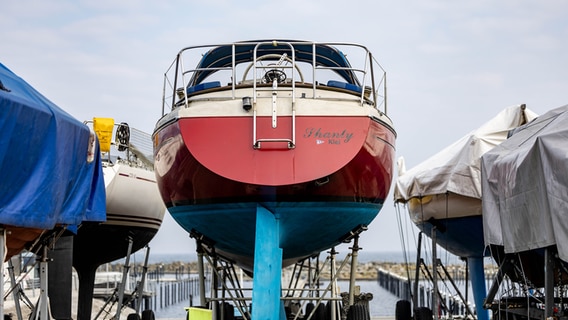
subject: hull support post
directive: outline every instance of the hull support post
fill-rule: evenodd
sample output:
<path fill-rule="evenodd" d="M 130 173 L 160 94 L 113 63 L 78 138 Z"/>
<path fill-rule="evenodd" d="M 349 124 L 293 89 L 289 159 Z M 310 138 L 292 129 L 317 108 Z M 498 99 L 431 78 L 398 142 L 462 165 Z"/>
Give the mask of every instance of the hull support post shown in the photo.
<path fill-rule="evenodd" d="M 123 267 L 123 273 L 121 282 L 119 286 L 118 298 L 116 314 L 116 319 L 120 319 L 120 315 L 123 307 L 123 300 L 125 288 L 125 284 L 128 276 L 128 271 L 130 267 L 129 263 L 130 259 L 131 251 L 132 251 L 133 239 L 129 237 L 128 240 L 129 241 L 125 263 Z"/>
<path fill-rule="evenodd" d="M 353 247 L 349 248 L 352 250 L 351 263 L 350 279 L 349 288 L 349 306 L 351 306 L 355 304 L 355 297 L 354 299 L 355 291 L 355 282 L 357 269 L 358 257 L 358 252 L 361 248 L 358 246 L 358 242 L 359 236 L 358 233 L 354 238 L 354 242 Z"/>
<path fill-rule="evenodd" d="M 479 320 L 489 320 L 489 316 L 488 311 L 484 307 L 484 301 L 487 292 L 485 283 L 485 279 L 484 264 L 483 257 L 469 257 L 467 259 L 469 270 L 471 277 L 472 288 L 474 293 L 474 299 L 476 308 L 477 318 Z"/>
<path fill-rule="evenodd" d="M 204 251 L 201 245 L 201 241 L 196 241 L 197 249 L 198 261 L 199 287 L 200 305 L 201 307 L 205 307 L 207 303 L 205 295 L 205 280 L 204 257 Z"/>
<path fill-rule="evenodd" d="M 285 319 L 284 307 L 280 300 L 281 288 L 282 250 L 279 245 L 279 226 L 278 217 L 264 207 L 257 205 L 256 218 L 255 251 L 254 255 L 252 305 L 252 319 L 259 320 L 264 320 Z"/>

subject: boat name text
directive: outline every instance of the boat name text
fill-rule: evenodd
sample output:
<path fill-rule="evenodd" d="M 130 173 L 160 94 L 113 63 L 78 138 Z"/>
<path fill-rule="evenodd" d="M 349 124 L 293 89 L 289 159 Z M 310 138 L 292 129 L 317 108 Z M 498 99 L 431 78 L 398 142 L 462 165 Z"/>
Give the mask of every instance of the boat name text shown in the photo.
<path fill-rule="evenodd" d="M 353 133 L 347 132 L 347 130 L 339 131 L 325 131 L 320 128 L 315 128 L 306 128 L 305 132 L 303 136 L 305 138 L 314 138 L 318 139 L 318 144 L 323 143 L 320 139 L 325 139 L 330 144 L 335 144 L 348 143 L 351 139 L 353 137 Z"/>

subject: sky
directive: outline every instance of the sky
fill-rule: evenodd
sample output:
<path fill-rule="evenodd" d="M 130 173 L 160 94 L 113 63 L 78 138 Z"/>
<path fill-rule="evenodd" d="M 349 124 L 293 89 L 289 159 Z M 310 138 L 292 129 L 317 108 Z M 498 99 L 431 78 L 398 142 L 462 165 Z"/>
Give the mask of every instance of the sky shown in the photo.
<path fill-rule="evenodd" d="M 0 62 L 29 83 L 50 100 L 81 121 L 99 117 L 110 117 L 151 134 L 161 113 L 163 75 L 181 48 L 192 45 L 223 43 L 256 39 L 286 39 L 358 43 L 370 49 L 387 73 L 388 116 L 393 120 L 397 134 L 396 149 L 397 157 L 404 157 L 408 170 L 481 125 L 509 106 L 523 104 L 538 114 L 568 104 L 568 2 L 562 0 L 442 1 L 397 1 L 355 0 L 351 2 L 333 0 L 245 1 L 216 0 L 202 1 L 149 1 L 22 0 L 3 2 L 0 12 Z M 359 245 L 366 251 L 401 251 L 403 239 L 415 230 L 404 211 L 395 206 L 391 192 L 380 213 L 361 237 Z M 162 226 L 150 245 L 152 253 L 193 253 L 196 247 L 185 231 L 166 213 Z"/>

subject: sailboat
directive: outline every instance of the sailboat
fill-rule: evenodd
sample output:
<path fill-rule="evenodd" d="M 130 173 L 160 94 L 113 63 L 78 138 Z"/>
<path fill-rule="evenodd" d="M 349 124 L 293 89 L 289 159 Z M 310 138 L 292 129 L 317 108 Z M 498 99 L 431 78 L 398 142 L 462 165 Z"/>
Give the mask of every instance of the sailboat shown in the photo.
<path fill-rule="evenodd" d="M 92 302 L 96 270 L 100 265 L 125 257 L 129 251 L 133 253 L 147 245 L 159 230 L 166 210 L 159 193 L 153 169 L 152 142 L 149 134 L 131 127 L 125 121 L 116 125 L 113 118 L 97 118 L 87 122 L 92 128 L 101 142 L 101 155 L 106 194 L 106 221 L 102 223 L 86 223 L 82 224 L 73 240 L 72 248 L 73 266 L 77 272 L 79 279 L 78 319 L 87 319 L 91 317 Z"/>
<path fill-rule="evenodd" d="M 395 204 L 404 204 L 413 223 L 427 236 L 436 238 L 437 244 L 456 256 L 467 259 L 472 284 L 478 320 L 488 319 L 488 313 L 483 307 L 486 291 L 483 259 L 488 253 L 485 249 L 482 213 L 481 156 L 507 139 L 508 132 L 534 119 L 537 115 L 523 105 L 507 107 L 487 122 L 408 171 L 401 167 L 394 191 Z"/>
<path fill-rule="evenodd" d="M 391 186 L 396 133 L 385 104 L 385 73 L 369 50 L 362 45 L 345 43 L 324 43 L 294 40 L 255 40 L 221 44 L 191 46 L 181 50 L 166 74 L 162 118 L 158 120 L 153 134 L 156 176 L 162 198 L 173 218 L 201 244 L 220 257 L 234 262 L 254 276 L 254 311 L 267 317 L 280 309 L 280 270 L 284 267 L 350 240 L 366 229 L 380 211 Z"/>

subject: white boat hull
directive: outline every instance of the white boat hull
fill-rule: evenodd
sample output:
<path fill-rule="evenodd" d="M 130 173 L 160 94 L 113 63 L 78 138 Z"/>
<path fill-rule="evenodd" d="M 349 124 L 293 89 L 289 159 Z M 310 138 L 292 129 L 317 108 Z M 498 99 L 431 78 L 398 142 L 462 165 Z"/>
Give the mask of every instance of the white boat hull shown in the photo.
<path fill-rule="evenodd" d="M 459 218 L 474 216 L 481 216 L 482 212 L 481 203 L 481 199 L 463 196 L 453 193 L 448 193 L 442 194 L 429 195 L 418 198 L 414 197 L 410 199 L 407 204 L 411 219 L 416 224 L 420 224 L 433 218 L 437 220 Z"/>
<path fill-rule="evenodd" d="M 154 172 L 149 170 L 119 163 L 111 166 L 107 166 L 103 168 L 106 191 L 107 220 L 104 224 L 129 227 L 143 227 L 157 230 L 161 225 L 164 215 L 166 209 L 159 193 Z"/>
<path fill-rule="evenodd" d="M 480 199 L 458 195 L 453 193 L 424 196 L 421 198 L 411 198 L 407 204 L 410 216 L 415 225 L 427 235 L 431 237 L 433 228 L 436 227 L 437 243 L 445 249 L 455 255 L 462 257 L 475 257 L 477 258 L 485 256 L 485 248 L 483 238 L 483 232 L 481 202 Z"/>

